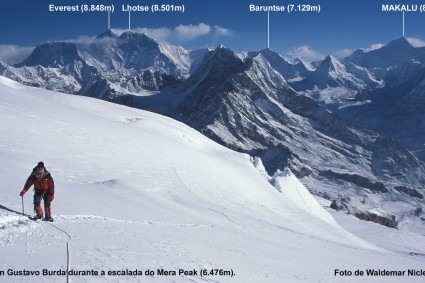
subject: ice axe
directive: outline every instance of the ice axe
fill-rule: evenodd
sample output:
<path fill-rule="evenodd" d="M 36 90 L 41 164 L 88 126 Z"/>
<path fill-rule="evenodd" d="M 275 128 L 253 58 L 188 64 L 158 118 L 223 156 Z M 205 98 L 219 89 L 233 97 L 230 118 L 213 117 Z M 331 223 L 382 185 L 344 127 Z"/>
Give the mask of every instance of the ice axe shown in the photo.
<path fill-rule="evenodd" d="M 22 204 L 22 214 L 25 215 L 24 208 L 24 198 L 25 197 L 21 196 Z"/>

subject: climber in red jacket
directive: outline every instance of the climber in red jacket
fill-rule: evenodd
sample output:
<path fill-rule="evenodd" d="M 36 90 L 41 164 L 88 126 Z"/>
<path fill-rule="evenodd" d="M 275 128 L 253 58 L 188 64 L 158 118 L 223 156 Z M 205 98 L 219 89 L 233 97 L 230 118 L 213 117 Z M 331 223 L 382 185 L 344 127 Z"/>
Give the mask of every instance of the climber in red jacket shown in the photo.
<path fill-rule="evenodd" d="M 44 200 L 45 215 L 44 220 L 53 222 L 53 219 L 51 213 L 51 203 L 54 198 L 54 181 L 49 171 L 45 167 L 43 162 L 39 162 L 30 175 L 27 180 L 22 191 L 20 192 L 20 196 L 23 196 L 34 184 L 34 209 L 36 213 L 35 219 L 43 219 L 43 210 L 41 206 L 41 200 Z"/>

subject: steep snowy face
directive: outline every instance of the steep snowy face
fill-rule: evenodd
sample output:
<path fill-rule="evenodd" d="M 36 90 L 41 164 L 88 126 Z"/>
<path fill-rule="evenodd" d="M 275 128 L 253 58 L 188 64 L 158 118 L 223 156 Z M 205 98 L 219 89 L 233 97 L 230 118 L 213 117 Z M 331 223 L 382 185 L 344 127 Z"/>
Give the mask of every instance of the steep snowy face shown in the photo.
<path fill-rule="evenodd" d="M 289 200 L 307 212 L 315 217 L 331 224 L 335 224 L 335 221 L 332 217 L 318 202 L 314 197 L 298 179 L 291 171 L 289 168 L 285 168 L 284 171 L 278 171 L 274 174 L 273 179 L 274 186 Z"/>
<path fill-rule="evenodd" d="M 232 51 L 222 46 L 216 49 L 205 56 L 205 60 L 182 86 L 181 90 L 186 96 L 180 107 L 185 120 L 189 121 L 193 125 L 198 124 L 204 126 L 207 118 L 211 123 L 216 119 L 216 115 L 220 115 L 222 119 L 230 119 L 229 122 L 234 126 L 242 121 L 236 117 L 225 117 L 226 108 L 229 107 L 231 112 L 236 112 L 239 110 L 243 112 L 249 111 L 249 104 L 260 98 L 266 93 L 272 95 L 283 88 L 293 93 L 292 89 L 278 72 L 272 68 L 267 60 L 260 54 L 253 58 L 242 59 Z M 251 148 L 250 136 L 244 137 L 241 132 L 237 136 L 244 148 Z M 202 118 L 195 112 L 192 111 L 196 109 L 203 113 Z M 244 129 L 246 125 L 239 125 L 240 129 Z M 233 103 L 239 104 L 236 110 Z"/>
<path fill-rule="evenodd" d="M 230 139 L 234 142 L 225 143 L 232 147 L 237 146 L 243 150 L 251 149 L 256 142 L 257 133 L 256 129 L 258 126 L 245 119 L 245 112 L 250 117 L 254 113 L 250 111 L 252 103 L 262 100 L 266 93 L 274 93 L 279 89 L 288 86 L 281 75 L 271 68 L 267 61 L 260 55 L 254 58 L 244 61 L 232 51 L 223 47 L 220 47 L 206 55 L 204 62 L 184 84 L 183 89 L 187 96 L 180 107 L 185 120 L 191 125 L 203 130 L 207 129 L 213 132 L 223 130 L 223 134 L 215 137 L 219 139 Z M 226 134 L 229 130 L 231 133 Z"/>
<path fill-rule="evenodd" d="M 116 38 L 119 36 L 110 29 L 108 29 L 96 37 L 97 39 L 108 38 Z"/>
<path fill-rule="evenodd" d="M 208 52 L 213 51 L 213 49 L 198 49 L 200 50 L 196 50 L 190 51 L 189 56 L 191 61 L 190 72 L 192 74 L 203 61 L 205 56 Z"/>
<path fill-rule="evenodd" d="M 331 77 L 337 77 L 345 74 L 346 72 L 345 66 L 338 60 L 334 57 L 330 55 L 325 58 L 317 68 L 316 71 L 321 72 L 323 73 L 328 72 L 330 73 Z"/>
<path fill-rule="evenodd" d="M 360 85 L 358 81 L 354 76 L 348 73 L 344 65 L 338 60 L 332 56 L 327 56 L 321 63 L 315 71 L 309 78 L 312 82 L 310 82 L 321 89 L 331 87 L 343 86 L 346 84 L 351 87 L 354 87 Z"/>
<path fill-rule="evenodd" d="M 261 54 L 259 54 L 251 59 L 252 61 L 247 62 L 249 67 L 246 72 L 252 79 L 254 81 L 262 88 L 264 92 L 271 92 L 276 91 L 282 89 L 292 89 L 281 74 L 280 72 L 279 72 L 271 66 L 270 61 L 265 57 Z"/>
<path fill-rule="evenodd" d="M 272 67 L 277 71 L 287 80 L 299 80 L 305 77 L 309 74 L 310 70 L 306 67 L 304 63 L 301 61 L 294 63 L 288 61 L 280 55 L 270 49 L 265 49 L 259 52 L 251 52 L 247 55 L 252 58 L 253 58 L 260 54 L 267 60 Z"/>
<path fill-rule="evenodd" d="M 203 85 L 213 89 L 207 92 L 213 94 L 214 94 L 214 89 L 219 89 L 223 87 L 222 82 L 229 78 L 232 74 L 242 72 L 247 68 L 243 60 L 238 57 L 233 51 L 223 46 L 219 46 L 214 50 L 207 53 L 204 57 L 202 63 L 198 66 L 194 72 L 183 84 L 181 88 L 183 93 L 188 93 L 194 90 L 201 94 L 204 90 Z M 190 104 L 196 105 L 196 99 L 193 95 Z"/>
<path fill-rule="evenodd" d="M 139 70 L 153 68 L 165 71 L 168 74 L 179 76 L 187 74 L 190 67 L 190 62 L 189 53 L 181 47 L 176 47 L 168 45 L 164 43 L 159 43 L 145 34 L 141 34 L 130 32 L 124 32 L 117 40 L 117 44 L 124 62 L 124 67 L 128 69 L 134 69 Z"/>

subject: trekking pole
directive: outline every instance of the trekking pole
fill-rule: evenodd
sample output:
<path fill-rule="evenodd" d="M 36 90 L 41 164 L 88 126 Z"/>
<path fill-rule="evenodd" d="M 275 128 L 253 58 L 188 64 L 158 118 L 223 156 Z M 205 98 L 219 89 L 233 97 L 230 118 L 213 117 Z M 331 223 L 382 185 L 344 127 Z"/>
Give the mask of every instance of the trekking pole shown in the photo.
<path fill-rule="evenodd" d="M 23 196 L 21 196 L 22 200 L 22 214 L 25 215 L 24 208 L 24 200 Z"/>

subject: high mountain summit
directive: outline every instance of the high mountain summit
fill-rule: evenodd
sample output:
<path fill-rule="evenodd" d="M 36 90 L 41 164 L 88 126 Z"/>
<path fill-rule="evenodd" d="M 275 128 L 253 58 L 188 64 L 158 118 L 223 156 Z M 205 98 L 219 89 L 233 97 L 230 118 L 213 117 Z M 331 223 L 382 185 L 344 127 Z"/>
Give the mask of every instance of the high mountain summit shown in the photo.
<path fill-rule="evenodd" d="M 251 52 L 247 55 L 252 58 L 260 54 L 269 62 L 272 67 L 282 75 L 285 79 L 289 80 L 298 80 L 303 78 L 307 76 L 312 70 L 310 67 L 300 60 L 296 62 L 291 62 L 287 60 L 277 53 L 270 49 L 265 49 L 259 52 Z"/>
<path fill-rule="evenodd" d="M 358 50 L 348 57 L 343 60 L 346 62 L 351 62 L 359 66 L 365 67 L 373 72 L 380 79 L 384 80 L 386 86 L 395 86 L 404 83 L 414 74 L 424 67 L 425 61 L 425 47 L 413 47 L 406 38 L 400 38 L 389 43 L 381 48 L 369 51 L 362 50 Z"/>
<path fill-rule="evenodd" d="M 369 69 L 377 68 L 386 69 L 399 66 L 407 62 L 415 62 L 413 61 L 421 62 L 425 62 L 425 48 L 422 47 L 418 48 L 413 47 L 405 37 L 392 41 L 385 45 L 377 49 L 371 50 L 357 50 L 351 55 L 345 58 L 344 60 Z"/>
<path fill-rule="evenodd" d="M 288 166 L 313 192 L 334 202 L 334 208 L 347 210 L 361 218 L 375 221 L 395 227 L 399 221 L 408 221 L 411 225 L 421 224 L 425 179 L 425 165 L 412 154 L 422 157 L 423 145 L 416 143 L 415 151 L 409 152 L 400 143 L 412 151 L 412 140 L 425 137 L 422 130 L 423 112 L 419 106 L 424 103 L 422 92 L 425 79 L 423 68 L 424 49 L 412 47 L 404 38 L 374 51 L 358 51 L 341 61 L 329 55 L 314 68 L 300 61 L 290 62 L 270 49 L 241 55 L 221 45 L 212 51 L 207 49 L 190 51 L 155 40 L 144 34 L 129 32 L 118 35 L 109 30 L 96 37 L 80 42 L 56 42 L 40 44 L 26 60 L 15 66 L 0 65 L 2 75 L 25 84 L 63 92 L 93 97 L 154 111 L 179 119 L 218 142 L 238 151 L 261 157 L 269 174 Z M 411 132 L 405 123 L 405 118 L 419 126 Z M 398 131 L 389 131 L 393 124 L 404 130 L 403 135 L 397 135 Z M 401 50 L 403 55 L 390 55 Z M 382 105 L 386 107 L 384 111 L 379 110 Z M 382 213 L 376 213 L 378 207 Z"/>

